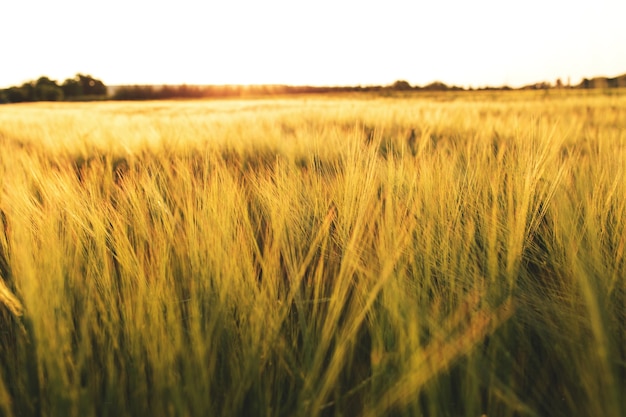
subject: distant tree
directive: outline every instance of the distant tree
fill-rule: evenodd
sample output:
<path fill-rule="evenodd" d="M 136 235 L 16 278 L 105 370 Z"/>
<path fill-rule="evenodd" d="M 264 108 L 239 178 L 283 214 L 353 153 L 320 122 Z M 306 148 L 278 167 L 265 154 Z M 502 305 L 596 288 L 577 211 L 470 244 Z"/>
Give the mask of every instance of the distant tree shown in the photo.
<path fill-rule="evenodd" d="M 394 90 L 399 91 L 403 91 L 410 90 L 413 88 L 412 87 L 407 81 L 403 80 L 397 80 L 392 84 L 391 88 Z"/>
<path fill-rule="evenodd" d="M 43 76 L 39 78 L 34 83 L 36 88 L 42 86 L 54 86 L 52 87 L 58 86 L 56 82 L 45 76 Z"/>
<path fill-rule="evenodd" d="M 37 101 L 59 101 L 63 100 L 64 96 L 62 89 L 59 86 L 55 87 L 47 85 L 42 85 L 44 86 L 37 87 L 36 92 Z"/>
<path fill-rule="evenodd" d="M 38 101 L 58 101 L 66 99 L 72 99 L 90 97 L 102 97 L 107 95 L 107 87 L 99 80 L 87 75 L 77 74 L 73 79 L 66 79 L 62 85 L 58 85 L 57 82 L 45 76 L 41 77 L 35 81 L 26 82 L 20 86 L 13 86 L 7 89 L 0 90 L 0 103 L 12 103 Z"/>
<path fill-rule="evenodd" d="M 118 88 L 113 96 L 113 100 L 151 100 L 159 98 L 157 93 L 152 86 L 144 86 L 137 85 L 133 86 L 125 86 Z"/>
<path fill-rule="evenodd" d="M 435 81 L 423 87 L 423 90 L 432 91 L 444 91 L 449 90 L 449 87 L 445 84 L 444 83 L 439 81 Z"/>
<path fill-rule="evenodd" d="M 27 93 L 20 87 L 10 87 L 4 91 L 5 95 L 9 103 L 16 103 L 28 101 Z"/>
<path fill-rule="evenodd" d="M 163 86 L 159 93 L 159 96 L 164 99 L 167 99 L 176 97 L 176 89 L 173 87 L 168 85 L 164 85 L 166 86 Z"/>
<path fill-rule="evenodd" d="M 591 80 L 584 78 L 579 86 L 581 88 L 591 88 Z"/>
<path fill-rule="evenodd" d="M 539 82 L 532 84 L 527 85 L 521 88 L 521 89 L 526 90 L 546 90 L 551 88 L 550 83 L 545 81 L 541 82 Z"/>
<path fill-rule="evenodd" d="M 19 88 L 21 91 L 23 98 L 24 96 L 24 101 L 35 101 L 36 99 L 36 95 L 35 88 L 32 82 L 28 82 L 23 84 Z"/>
<path fill-rule="evenodd" d="M 84 95 L 83 88 L 82 84 L 79 81 L 78 77 L 73 78 L 69 78 L 64 81 L 61 87 L 62 90 L 66 99 L 78 98 Z"/>
<path fill-rule="evenodd" d="M 82 87 L 84 96 L 102 96 L 107 94 L 107 88 L 101 80 L 96 79 L 89 75 L 77 74 L 76 78 Z"/>
<path fill-rule="evenodd" d="M 35 83 L 34 87 L 35 91 L 35 99 L 41 101 L 58 101 L 62 100 L 64 96 L 63 91 L 57 84 L 56 81 L 51 80 L 47 77 L 40 77 Z"/>

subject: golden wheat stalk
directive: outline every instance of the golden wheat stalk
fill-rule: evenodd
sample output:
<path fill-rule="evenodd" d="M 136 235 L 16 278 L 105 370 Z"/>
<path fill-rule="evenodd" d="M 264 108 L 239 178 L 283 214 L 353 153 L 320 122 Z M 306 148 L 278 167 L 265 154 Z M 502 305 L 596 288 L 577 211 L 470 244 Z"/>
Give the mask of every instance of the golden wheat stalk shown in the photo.
<path fill-rule="evenodd" d="M 446 342 L 437 341 L 433 342 L 420 351 L 416 351 L 407 368 L 407 372 L 393 385 L 388 388 L 377 405 L 365 413 L 365 417 L 370 417 L 388 414 L 392 408 L 405 406 L 411 402 L 427 382 L 438 374 L 446 369 L 457 359 L 470 353 L 474 348 L 512 316 L 514 311 L 513 303 L 509 300 L 494 309 L 484 307 L 474 312 L 460 331 Z M 467 301 L 470 306 L 478 304 L 480 299 L 470 294 Z M 462 321 L 465 314 L 460 315 L 452 314 L 451 320 L 455 322 Z M 467 306 L 462 306 L 458 312 L 462 312 Z M 454 327 L 461 323 L 452 323 Z"/>
<path fill-rule="evenodd" d="M 23 309 L 22 305 L 15 295 L 9 290 L 4 281 L 0 277 L 0 303 L 6 306 L 13 314 L 17 316 L 21 316 Z"/>

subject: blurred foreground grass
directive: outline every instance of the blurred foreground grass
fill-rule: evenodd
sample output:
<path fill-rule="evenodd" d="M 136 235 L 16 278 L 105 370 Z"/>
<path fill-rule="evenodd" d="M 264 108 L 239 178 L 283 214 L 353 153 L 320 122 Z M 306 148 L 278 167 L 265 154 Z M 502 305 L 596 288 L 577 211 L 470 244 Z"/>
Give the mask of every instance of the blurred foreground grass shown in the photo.
<path fill-rule="evenodd" d="M 133 103 L 45 103 L 0 106 L 0 416 L 222 416 L 245 415 L 274 416 L 623 416 L 626 408 L 626 95 L 579 92 L 473 93 L 394 97 L 346 96 L 251 100 Z"/>

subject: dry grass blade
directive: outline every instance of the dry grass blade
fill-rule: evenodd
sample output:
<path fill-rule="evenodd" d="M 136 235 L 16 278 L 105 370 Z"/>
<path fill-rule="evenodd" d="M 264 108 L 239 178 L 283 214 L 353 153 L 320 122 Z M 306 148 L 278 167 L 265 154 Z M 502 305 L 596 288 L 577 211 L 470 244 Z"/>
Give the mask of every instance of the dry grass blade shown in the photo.
<path fill-rule="evenodd" d="M 2 278 L 0 276 L 0 304 L 2 304 L 10 310 L 13 314 L 17 316 L 21 316 L 23 312 L 23 307 L 18 299 L 10 290 L 6 285 Z"/>
<path fill-rule="evenodd" d="M 449 320 L 454 323 L 446 323 L 443 327 L 448 326 L 460 329 L 445 340 L 435 340 L 431 342 L 422 350 L 415 351 L 408 364 L 403 376 L 385 391 L 375 407 L 366 411 L 364 415 L 368 417 L 387 415 L 391 410 L 403 407 L 413 402 L 425 384 L 440 373 L 445 371 L 459 358 L 466 355 L 512 316 L 514 312 L 513 303 L 509 301 L 495 309 L 484 307 L 468 315 L 466 312 L 469 304 L 476 304 L 480 301 L 473 293 L 467 297 L 466 303 L 460 307 L 458 311 L 451 315 Z"/>

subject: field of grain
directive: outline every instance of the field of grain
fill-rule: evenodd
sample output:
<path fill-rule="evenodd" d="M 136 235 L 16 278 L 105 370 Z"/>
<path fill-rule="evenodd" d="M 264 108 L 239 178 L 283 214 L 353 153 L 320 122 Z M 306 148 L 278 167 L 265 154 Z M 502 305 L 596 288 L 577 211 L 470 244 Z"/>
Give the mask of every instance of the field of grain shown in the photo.
<path fill-rule="evenodd" d="M 626 415 L 626 92 L 552 90 L 548 92 L 472 92 L 381 97 L 358 95 L 229 100 L 126 103 L 35 103 L 0 106 L 0 416 L 609 416 Z"/>

